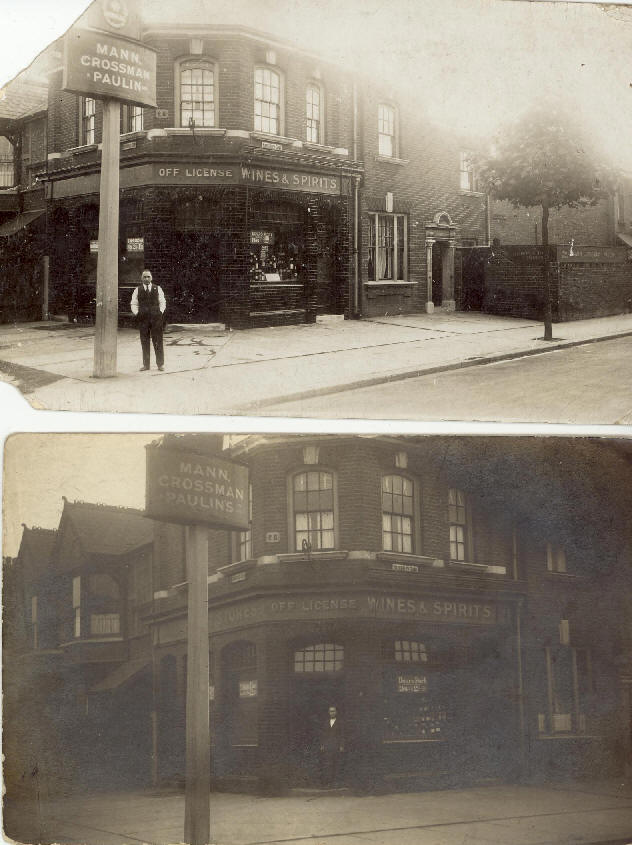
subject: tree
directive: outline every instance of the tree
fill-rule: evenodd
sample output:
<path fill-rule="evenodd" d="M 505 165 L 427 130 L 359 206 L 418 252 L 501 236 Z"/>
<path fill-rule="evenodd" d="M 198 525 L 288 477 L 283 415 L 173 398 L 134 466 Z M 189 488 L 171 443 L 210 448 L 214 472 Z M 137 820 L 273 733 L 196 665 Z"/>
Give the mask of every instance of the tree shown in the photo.
<path fill-rule="evenodd" d="M 491 154 L 475 158 L 482 187 L 497 199 L 507 200 L 517 207 L 540 207 L 543 255 L 544 317 L 544 340 L 552 340 L 552 309 L 549 273 L 549 253 L 548 224 L 550 210 L 565 207 L 575 208 L 595 204 L 608 193 L 608 188 L 614 185 L 614 172 L 604 164 L 600 164 L 585 135 L 572 118 L 562 112 L 556 104 L 531 109 L 502 135 Z"/>

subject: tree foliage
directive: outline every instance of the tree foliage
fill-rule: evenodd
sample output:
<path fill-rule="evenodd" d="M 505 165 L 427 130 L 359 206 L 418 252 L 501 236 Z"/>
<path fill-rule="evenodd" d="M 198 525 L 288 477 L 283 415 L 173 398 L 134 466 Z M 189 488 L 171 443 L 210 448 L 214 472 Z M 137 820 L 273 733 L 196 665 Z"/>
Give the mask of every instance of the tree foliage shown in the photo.
<path fill-rule="evenodd" d="M 478 157 L 477 166 L 482 186 L 497 199 L 510 201 L 514 206 L 558 208 L 593 205 L 614 186 L 616 175 L 600 158 L 577 121 L 554 106 L 537 107 L 524 114 L 520 120 L 508 128 L 497 141 L 491 155 Z"/>

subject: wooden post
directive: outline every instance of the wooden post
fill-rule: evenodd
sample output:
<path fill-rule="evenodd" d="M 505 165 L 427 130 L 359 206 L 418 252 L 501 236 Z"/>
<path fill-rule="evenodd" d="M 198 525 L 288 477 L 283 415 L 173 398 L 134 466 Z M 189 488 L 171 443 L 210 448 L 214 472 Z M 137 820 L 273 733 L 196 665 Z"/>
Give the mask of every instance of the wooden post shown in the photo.
<path fill-rule="evenodd" d="M 49 270 L 50 264 L 48 255 L 42 256 L 42 309 L 41 314 L 42 320 L 47 321 L 49 318 Z"/>
<path fill-rule="evenodd" d="M 208 529 L 202 525 L 192 525 L 185 528 L 185 551 L 188 587 L 188 622 L 186 724 L 186 777 L 184 842 L 190 845 L 208 845 L 210 838 L 210 735 L 209 712 L 209 642 L 208 619 Z"/>
<path fill-rule="evenodd" d="M 117 364 L 118 294 L 118 254 L 119 198 L 120 132 L 120 104 L 117 100 L 103 99 L 103 127 L 99 222 L 94 357 L 94 377 L 115 377 Z"/>

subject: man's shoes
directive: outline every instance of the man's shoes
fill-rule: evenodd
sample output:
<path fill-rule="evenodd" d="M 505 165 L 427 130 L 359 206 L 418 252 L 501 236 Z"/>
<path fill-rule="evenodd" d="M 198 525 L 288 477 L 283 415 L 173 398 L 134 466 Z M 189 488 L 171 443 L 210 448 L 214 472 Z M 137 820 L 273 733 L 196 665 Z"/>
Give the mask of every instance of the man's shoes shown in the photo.
<path fill-rule="evenodd" d="M 139 371 L 146 371 L 150 369 L 148 366 L 142 366 Z"/>
<path fill-rule="evenodd" d="M 164 371 L 164 366 L 160 365 L 159 364 L 158 368 L 160 371 Z"/>

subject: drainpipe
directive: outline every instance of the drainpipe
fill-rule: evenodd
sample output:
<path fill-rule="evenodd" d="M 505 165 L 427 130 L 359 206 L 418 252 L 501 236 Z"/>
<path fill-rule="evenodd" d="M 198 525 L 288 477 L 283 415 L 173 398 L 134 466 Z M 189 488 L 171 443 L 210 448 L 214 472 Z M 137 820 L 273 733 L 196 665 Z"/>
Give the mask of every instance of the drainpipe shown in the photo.
<path fill-rule="evenodd" d="M 491 247 L 491 208 L 490 195 L 488 192 L 486 195 L 486 241 L 487 247 Z"/>
<path fill-rule="evenodd" d="M 356 319 L 360 318 L 359 263 L 359 176 L 355 175 L 354 180 L 353 241 L 353 317 Z M 354 79 L 353 86 L 353 123 L 352 130 L 353 134 L 352 145 L 353 162 L 356 162 L 358 155 L 358 94 L 356 81 Z"/>

